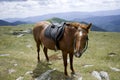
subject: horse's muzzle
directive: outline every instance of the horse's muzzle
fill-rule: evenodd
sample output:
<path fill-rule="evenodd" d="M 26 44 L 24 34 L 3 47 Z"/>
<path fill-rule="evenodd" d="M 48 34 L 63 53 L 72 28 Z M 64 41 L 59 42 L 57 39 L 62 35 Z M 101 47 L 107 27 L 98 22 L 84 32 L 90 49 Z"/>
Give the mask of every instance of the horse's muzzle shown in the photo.
<path fill-rule="evenodd" d="M 83 53 L 78 52 L 76 54 L 75 52 L 75 57 L 80 58 L 82 54 Z"/>

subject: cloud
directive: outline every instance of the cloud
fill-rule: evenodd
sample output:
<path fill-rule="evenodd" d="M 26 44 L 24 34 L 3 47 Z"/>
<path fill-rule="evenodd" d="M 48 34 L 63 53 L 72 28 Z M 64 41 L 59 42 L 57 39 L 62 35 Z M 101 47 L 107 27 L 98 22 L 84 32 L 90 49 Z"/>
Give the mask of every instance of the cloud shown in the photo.
<path fill-rule="evenodd" d="M 15 2 L 22 1 L 28 1 L 26 0 L 0 0 L 0 2 L 14 2 L 17 1 Z"/>
<path fill-rule="evenodd" d="M 76 11 L 89 11 L 87 12 L 94 11 L 111 10 L 116 9 L 120 9 L 120 0 L 96 0 L 98 1 L 92 0 L 0 0 L 0 5 L 3 5 L 1 6 L 0 7 L 0 18 L 9 18 L 18 17 L 22 18 L 26 17 L 33 16 L 41 15 L 51 13 L 61 12 Z"/>

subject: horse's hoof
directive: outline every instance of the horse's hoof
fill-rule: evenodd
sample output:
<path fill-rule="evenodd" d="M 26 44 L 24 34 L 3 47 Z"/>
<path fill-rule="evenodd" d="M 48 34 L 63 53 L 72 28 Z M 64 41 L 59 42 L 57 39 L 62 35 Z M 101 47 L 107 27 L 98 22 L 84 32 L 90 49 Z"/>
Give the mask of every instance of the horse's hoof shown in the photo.
<path fill-rule="evenodd" d="M 38 60 L 38 63 L 40 63 L 40 60 Z"/>
<path fill-rule="evenodd" d="M 49 62 L 46 64 L 51 65 L 52 65 L 52 62 Z"/>
<path fill-rule="evenodd" d="M 71 76 L 74 77 L 76 76 L 75 72 L 71 72 Z"/>
<path fill-rule="evenodd" d="M 71 80 L 70 76 L 66 75 L 65 76 L 65 80 Z"/>
<path fill-rule="evenodd" d="M 75 75 L 75 72 L 71 72 L 71 75 Z"/>

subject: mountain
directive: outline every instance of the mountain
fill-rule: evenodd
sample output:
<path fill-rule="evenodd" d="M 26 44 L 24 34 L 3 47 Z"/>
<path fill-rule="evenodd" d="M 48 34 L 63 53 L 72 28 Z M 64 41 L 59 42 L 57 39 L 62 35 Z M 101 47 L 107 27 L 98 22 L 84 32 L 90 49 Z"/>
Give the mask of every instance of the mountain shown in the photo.
<path fill-rule="evenodd" d="M 88 18 L 82 19 L 77 18 L 72 21 L 79 21 L 79 22 L 83 21 L 90 22 L 99 27 L 100 28 L 104 29 L 108 31 L 115 32 L 120 32 L 120 15 L 112 15 L 108 16 L 97 16 Z"/>
<path fill-rule="evenodd" d="M 56 13 L 43 15 L 39 16 L 29 17 L 22 19 L 19 20 L 22 21 L 31 23 L 35 23 L 40 21 L 49 19 L 55 17 L 67 20 L 71 20 L 75 18 L 81 17 L 82 18 L 88 18 L 89 16 L 93 16 L 88 14 L 89 13 L 81 12 L 67 12 L 63 13 Z M 10 19 L 9 18 L 9 20 L 10 20 Z"/>
<path fill-rule="evenodd" d="M 99 31 L 106 32 L 107 30 L 101 28 L 96 26 L 97 25 L 92 24 L 91 31 Z M 86 22 L 81 22 L 79 23 L 88 24 L 86 25 L 90 24 Z"/>
<path fill-rule="evenodd" d="M 12 23 L 4 20 L 0 20 L 0 26 L 15 26 L 21 24 L 28 24 L 26 22 L 18 21 L 12 22 Z"/>
<path fill-rule="evenodd" d="M 53 17 L 55 18 L 48 19 L 48 21 L 55 23 L 59 23 L 59 24 L 63 22 L 67 22 L 67 20 L 66 20 L 59 18 Z M 97 26 L 93 24 L 91 30 L 94 31 L 100 31 L 104 32 L 107 31 L 103 29 L 98 27 Z M 81 22 L 79 23 L 87 24 L 88 26 L 88 23 L 86 22 Z M 68 21 L 68 22 L 69 22 L 70 21 Z"/>
<path fill-rule="evenodd" d="M 3 20 L 0 20 L 0 26 L 5 26 L 6 25 L 7 26 L 12 24 L 8 22 Z"/>
<path fill-rule="evenodd" d="M 11 24 L 15 25 L 26 24 L 28 23 L 26 22 L 20 21 L 16 21 Z"/>
<path fill-rule="evenodd" d="M 11 23 L 18 21 L 20 21 L 24 18 L 8 18 L 6 19 L 2 19 L 4 20 Z"/>
<path fill-rule="evenodd" d="M 120 32 L 120 9 L 116 10 L 103 11 L 89 12 L 71 12 L 55 13 L 48 14 L 37 16 L 30 17 L 24 18 L 19 18 L 21 19 L 17 18 L 10 19 L 9 17 L 9 19 L 5 19 L 6 21 L 11 22 L 12 20 L 12 22 L 14 21 L 15 23 L 15 20 L 29 23 L 35 23 L 40 21 L 47 20 L 53 18 L 59 18 L 69 21 L 85 22 L 89 23 L 91 22 L 96 26 L 107 31 L 116 32 Z"/>

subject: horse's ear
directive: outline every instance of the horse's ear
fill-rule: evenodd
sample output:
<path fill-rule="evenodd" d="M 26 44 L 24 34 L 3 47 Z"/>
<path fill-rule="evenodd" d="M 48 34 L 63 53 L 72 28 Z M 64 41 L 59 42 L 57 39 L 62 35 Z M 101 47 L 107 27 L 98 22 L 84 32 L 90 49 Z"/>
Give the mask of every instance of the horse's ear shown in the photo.
<path fill-rule="evenodd" d="M 90 29 L 92 25 L 92 23 L 90 23 L 87 28 L 88 29 Z"/>

